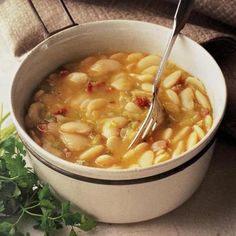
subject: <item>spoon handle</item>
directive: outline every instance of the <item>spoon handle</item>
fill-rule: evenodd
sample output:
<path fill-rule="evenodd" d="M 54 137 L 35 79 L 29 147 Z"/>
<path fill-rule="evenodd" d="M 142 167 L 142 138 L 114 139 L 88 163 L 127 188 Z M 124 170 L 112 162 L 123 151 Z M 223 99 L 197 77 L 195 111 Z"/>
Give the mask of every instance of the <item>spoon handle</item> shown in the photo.
<path fill-rule="evenodd" d="M 153 99 L 155 99 L 158 89 L 158 87 L 162 73 L 165 67 L 167 60 L 168 59 L 173 46 L 178 34 L 183 28 L 186 23 L 191 11 L 193 6 L 194 0 L 179 0 L 179 1 L 176 12 L 175 11 L 174 21 L 170 37 L 167 44 L 164 54 L 161 60 L 160 65 L 153 84 Z"/>
<path fill-rule="evenodd" d="M 175 13 L 174 20 L 173 28 L 175 29 L 175 34 L 177 34 L 182 30 L 188 19 L 194 4 L 194 0 L 180 0 Z"/>

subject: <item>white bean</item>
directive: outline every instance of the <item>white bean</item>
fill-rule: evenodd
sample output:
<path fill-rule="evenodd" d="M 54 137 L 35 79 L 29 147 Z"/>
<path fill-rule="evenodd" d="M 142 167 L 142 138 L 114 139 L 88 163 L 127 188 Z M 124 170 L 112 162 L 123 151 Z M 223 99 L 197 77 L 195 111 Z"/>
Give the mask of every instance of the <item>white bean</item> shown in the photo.
<path fill-rule="evenodd" d="M 110 120 L 109 120 L 105 122 L 102 128 L 102 135 L 107 138 L 114 136 L 119 136 L 119 131 L 118 127 L 116 127 L 112 124 Z"/>
<path fill-rule="evenodd" d="M 205 93 L 205 88 L 201 81 L 195 77 L 188 77 L 186 80 L 186 82 L 190 85 L 191 85 L 196 89 L 200 90 L 201 92 Z"/>
<path fill-rule="evenodd" d="M 78 109 L 83 102 L 87 99 L 88 99 L 88 95 L 86 94 L 81 94 L 77 96 L 72 98 L 69 102 L 71 107 L 75 109 Z"/>
<path fill-rule="evenodd" d="M 194 99 L 193 101 L 194 95 L 192 89 L 188 87 L 189 88 L 186 88 L 182 91 L 180 93 L 180 97 L 182 104 L 183 108 L 187 110 L 193 110 L 194 108 Z"/>
<path fill-rule="evenodd" d="M 79 85 L 84 85 L 88 80 L 88 75 L 86 73 L 78 72 L 72 72 L 74 73 L 69 73 L 71 74 L 67 75 L 67 79 L 71 80 L 70 81 L 75 83 Z"/>
<path fill-rule="evenodd" d="M 139 169 L 141 167 L 137 164 L 132 164 L 128 166 L 128 169 Z"/>
<path fill-rule="evenodd" d="M 95 163 L 99 166 L 104 167 L 108 167 L 114 164 L 115 164 L 116 160 L 113 156 L 107 154 L 103 154 L 105 155 L 102 155 L 96 158 Z"/>
<path fill-rule="evenodd" d="M 120 133 L 120 137 L 122 137 L 123 141 L 126 143 L 131 141 L 134 137 L 136 133 L 132 128 L 124 128 L 122 129 L 121 129 Z"/>
<path fill-rule="evenodd" d="M 105 149 L 103 145 L 98 145 L 94 146 L 90 148 L 81 154 L 79 158 L 81 160 L 88 161 L 97 157 L 102 154 L 102 153 Z"/>
<path fill-rule="evenodd" d="M 198 90 L 196 90 L 195 93 L 196 98 L 198 102 L 201 106 L 210 110 L 211 108 L 210 104 L 208 100 L 205 95 L 204 95 Z"/>
<path fill-rule="evenodd" d="M 92 117 L 97 120 L 98 119 L 99 119 L 102 113 L 102 110 L 95 110 L 90 113 L 88 111 L 86 114 L 87 117 Z"/>
<path fill-rule="evenodd" d="M 28 113 L 25 120 L 26 124 L 27 127 L 31 127 L 35 126 L 39 121 L 40 123 L 41 117 L 41 113 L 44 108 L 45 107 L 43 103 L 37 102 L 32 104 L 31 104 L 29 108 Z"/>
<path fill-rule="evenodd" d="M 165 140 L 166 140 L 170 139 L 173 133 L 173 129 L 171 128 L 166 128 L 163 132 L 162 138 Z"/>
<path fill-rule="evenodd" d="M 44 94 L 45 94 L 45 91 L 41 89 L 39 90 L 38 90 L 34 96 L 34 100 L 37 101 L 39 101 L 40 97 Z"/>
<path fill-rule="evenodd" d="M 141 87 L 144 91 L 151 92 L 152 92 L 152 89 L 153 85 L 149 83 L 142 83 Z"/>
<path fill-rule="evenodd" d="M 184 152 L 185 148 L 185 142 L 182 140 L 180 140 L 177 144 L 175 150 L 174 150 L 172 155 L 173 157 L 174 158 L 175 158 L 180 155 L 180 154 Z"/>
<path fill-rule="evenodd" d="M 128 74 L 124 72 L 120 72 L 118 73 L 114 75 L 113 75 L 111 80 L 112 82 L 118 80 L 118 79 L 122 79 L 127 80 L 128 78 Z"/>
<path fill-rule="evenodd" d="M 194 130 L 197 134 L 199 139 L 202 139 L 205 135 L 205 133 L 201 127 L 197 125 L 194 125 L 193 128 Z"/>
<path fill-rule="evenodd" d="M 146 143 L 144 142 L 137 145 L 137 146 L 132 149 L 128 150 L 124 155 L 123 158 L 124 160 L 128 160 L 136 156 L 140 155 L 145 151 L 148 149 L 149 145 Z"/>
<path fill-rule="evenodd" d="M 112 136 L 119 136 L 119 129 L 123 128 L 128 122 L 127 118 L 123 117 L 112 117 L 114 118 L 107 119 L 104 124 L 102 130 L 102 135 L 107 138 L 108 138 Z"/>
<path fill-rule="evenodd" d="M 148 67 L 155 65 L 158 65 L 160 62 L 160 57 L 155 55 L 149 55 L 145 57 L 140 60 L 137 64 L 137 68 L 142 71 L 143 70 Z"/>
<path fill-rule="evenodd" d="M 91 100 L 88 105 L 87 108 L 88 112 L 93 112 L 91 111 L 97 110 L 104 109 L 108 103 L 109 102 L 105 99 L 101 98 L 96 98 L 98 99 Z"/>
<path fill-rule="evenodd" d="M 204 124 L 207 132 L 208 131 L 209 131 L 212 125 L 213 121 L 213 120 L 211 116 L 212 115 L 207 115 L 204 119 Z"/>
<path fill-rule="evenodd" d="M 120 61 L 124 60 L 127 56 L 125 53 L 119 52 L 120 53 L 116 53 L 110 56 L 110 59 L 112 59 Z"/>
<path fill-rule="evenodd" d="M 108 138 L 106 144 L 107 147 L 109 151 L 111 151 L 113 153 L 121 147 L 122 143 L 122 141 L 120 137 L 114 136 L 112 136 Z"/>
<path fill-rule="evenodd" d="M 62 141 L 69 150 L 74 151 L 81 151 L 87 148 L 89 144 L 89 139 L 83 136 L 78 134 L 74 134 L 64 133 L 62 132 L 60 135 L 60 137 Z"/>
<path fill-rule="evenodd" d="M 97 76 L 99 76 L 104 75 L 108 73 L 117 71 L 121 69 L 121 65 L 120 62 L 117 61 L 112 59 L 100 59 L 90 67 L 90 70 Z"/>
<path fill-rule="evenodd" d="M 141 75 L 138 75 L 134 77 L 136 78 L 142 82 L 153 82 L 154 78 L 154 76 L 150 74 L 145 74 Z"/>
<path fill-rule="evenodd" d="M 138 160 L 138 163 L 140 167 L 148 167 L 152 165 L 154 159 L 154 155 L 153 151 L 149 150 L 147 151 L 146 151 L 142 154 Z"/>
<path fill-rule="evenodd" d="M 157 72 L 158 68 L 158 66 L 151 66 L 145 69 L 140 73 L 143 75 L 150 75 L 155 76 Z"/>
<path fill-rule="evenodd" d="M 110 118 L 110 120 L 112 124 L 113 125 L 119 128 L 123 128 L 128 122 L 128 119 L 124 117 L 120 116 L 118 116 L 116 117 Z"/>
<path fill-rule="evenodd" d="M 85 110 L 86 110 L 91 100 L 92 99 L 85 99 L 85 100 L 81 102 L 80 107 L 80 109 Z"/>
<path fill-rule="evenodd" d="M 131 90 L 133 87 L 133 83 L 128 79 L 121 78 L 117 79 L 111 83 L 111 86 L 118 90 L 123 91 Z"/>
<path fill-rule="evenodd" d="M 167 152 L 163 149 L 159 149 L 158 151 L 155 151 L 155 156 L 157 156 L 161 154 L 166 153 Z"/>
<path fill-rule="evenodd" d="M 165 161 L 169 159 L 170 159 L 170 155 L 166 152 L 164 153 L 159 155 L 155 157 L 154 164 L 157 164 Z"/>
<path fill-rule="evenodd" d="M 136 104 L 132 102 L 128 102 L 125 107 L 125 110 L 129 111 L 127 112 L 137 113 L 141 113 L 142 111 L 142 109 L 137 106 L 139 105 L 136 105 Z"/>
<path fill-rule="evenodd" d="M 188 126 L 185 127 L 178 131 L 178 132 L 174 137 L 172 140 L 173 143 L 177 143 L 179 141 L 185 137 L 183 136 L 185 136 L 190 132 L 191 128 Z"/>
<path fill-rule="evenodd" d="M 196 132 L 194 130 L 189 136 L 187 141 L 187 145 L 185 146 L 187 146 L 187 150 L 188 150 L 194 146 L 198 141 L 198 136 Z"/>
<path fill-rule="evenodd" d="M 132 53 L 128 55 L 126 59 L 128 62 L 136 62 L 145 56 L 141 53 Z"/>
<path fill-rule="evenodd" d="M 180 110 L 179 106 L 171 102 L 165 102 L 163 105 L 164 107 L 168 112 L 173 114 L 174 115 L 178 114 L 180 111 Z"/>
<path fill-rule="evenodd" d="M 177 71 L 176 71 L 167 76 L 164 80 L 162 84 L 164 88 L 170 88 L 176 84 L 179 80 L 181 76 L 181 71 L 179 70 Z"/>
<path fill-rule="evenodd" d="M 55 115 L 56 121 L 59 123 L 63 123 L 71 120 L 70 119 L 70 118 L 64 116 L 59 114 L 60 115 Z"/>
<path fill-rule="evenodd" d="M 131 72 L 132 71 L 136 69 L 136 63 L 130 63 L 132 64 L 128 64 L 126 67 L 127 71 Z"/>
<path fill-rule="evenodd" d="M 141 114 L 131 112 L 125 111 L 123 114 L 129 118 L 131 120 L 136 121 L 140 120 L 140 118 Z"/>
<path fill-rule="evenodd" d="M 174 104 L 179 105 L 180 105 L 180 100 L 177 94 L 177 93 L 170 89 L 168 89 L 167 88 L 166 93 L 168 97 Z"/>
<path fill-rule="evenodd" d="M 73 121 L 62 124 L 60 128 L 62 132 L 73 133 L 86 134 L 90 132 L 91 131 L 91 127 L 86 123 L 82 121 L 76 120 L 78 121 Z"/>

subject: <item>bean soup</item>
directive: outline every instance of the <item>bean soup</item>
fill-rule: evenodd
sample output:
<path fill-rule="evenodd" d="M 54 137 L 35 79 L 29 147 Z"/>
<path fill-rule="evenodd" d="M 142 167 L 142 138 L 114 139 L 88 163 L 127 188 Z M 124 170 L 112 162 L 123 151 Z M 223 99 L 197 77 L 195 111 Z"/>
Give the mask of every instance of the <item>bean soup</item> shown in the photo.
<path fill-rule="evenodd" d="M 60 158 L 83 165 L 95 167 L 119 169 L 147 167 L 158 164 L 170 159 L 176 158 L 185 151 L 189 150 L 202 139 L 211 127 L 213 122 L 211 105 L 204 86 L 202 82 L 174 64 L 168 63 L 162 77 L 159 89 L 159 98 L 166 113 L 164 122 L 144 141 L 128 151 L 129 145 L 143 121 L 149 108 L 152 95 L 152 85 L 161 57 L 137 52 L 133 53 L 126 53 L 120 52 L 115 54 L 93 55 L 81 60 L 66 64 L 49 75 L 38 87 L 32 99 L 25 118 L 25 124 L 28 132 L 35 142 L 47 150 Z"/>

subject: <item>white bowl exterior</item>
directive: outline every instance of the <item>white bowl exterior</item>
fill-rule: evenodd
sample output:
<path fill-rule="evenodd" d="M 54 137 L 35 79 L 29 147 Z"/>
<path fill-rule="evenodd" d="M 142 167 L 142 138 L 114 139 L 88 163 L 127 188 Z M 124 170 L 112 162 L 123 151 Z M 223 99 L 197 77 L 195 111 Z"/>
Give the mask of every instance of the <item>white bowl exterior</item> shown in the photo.
<path fill-rule="evenodd" d="M 191 40 L 183 36 L 179 37 L 172 51 L 170 59 L 182 68 L 201 79 L 205 85 L 210 96 L 214 112 L 214 121 L 213 126 L 204 139 L 199 142 L 194 149 L 181 157 L 150 168 L 130 171 L 109 171 L 102 169 L 97 169 L 76 165 L 56 157 L 44 150 L 35 143 L 32 140 L 24 130 L 24 112 L 28 105 L 29 99 L 33 91 L 42 79 L 45 76 L 59 66 L 69 61 L 95 53 L 114 50 L 119 49 L 119 51 L 140 51 L 161 54 L 165 46 L 169 33 L 167 28 L 152 24 L 143 22 L 131 21 L 105 21 L 86 24 L 70 29 L 53 36 L 35 48 L 24 61 L 16 74 L 12 88 L 12 101 L 13 119 L 21 136 L 31 147 L 34 151 L 39 152 L 41 156 L 46 157 L 49 161 L 62 168 L 75 173 L 79 171 L 83 175 L 98 178 L 124 179 L 144 177 L 165 171 L 186 161 L 200 151 L 210 140 L 213 136 L 223 116 L 226 100 L 226 94 L 224 78 L 218 66 L 214 60 L 202 47 Z"/>
<path fill-rule="evenodd" d="M 136 184 L 126 185 L 111 185 L 90 183 L 74 179 L 61 174 L 46 166 L 32 155 L 30 155 L 32 160 L 35 171 L 44 182 L 49 183 L 60 198 L 68 200 L 75 206 L 91 215 L 100 222 L 115 223 L 128 223 L 144 221 L 160 216 L 176 208 L 186 201 L 195 191 L 202 181 L 208 168 L 214 147 L 213 144 L 204 155 L 189 167 L 169 177 L 154 181 Z"/>
<path fill-rule="evenodd" d="M 16 74 L 11 91 L 13 120 L 20 135 L 24 141 L 33 151 L 52 164 L 69 172 L 96 179 L 121 180 L 138 179 L 159 174 L 172 169 L 190 160 L 208 144 L 213 137 L 222 119 L 226 103 L 226 88 L 224 79 L 220 69 L 212 57 L 199 45 L 184 36 L 179 36 L 172 52 L 170 59 L 179 66 L 202 80 L 206 87 L 212 103 L 214 112 L 214 120 L 212 128 L 204 138 L 192 150 L 173 160 L 147 168 L 130 170 L 108 170 L 81 166 L 58 158 L 44 150 L 31 140 L 24 129 L 24 113 L 32 92 L 44 77 L 60 65 L 75 59 L 99 52 L 108 52 L 116 50 L 132 52 L 133 51 L 162 54 L 164 48 L 169 35 L 169 29 L 149 23 L 132 21 L 105 21 L 85 24 L 65 31 L 53 36 L 35 48 L 24 61 Z M 166 178 L 151 182 L 122 186 L 93 184 L 70 178 L 60 174 L 46 166 L 32 156 L 32 161 L 38 176 L 47 182 L 64 198 L 70 200 L 76 205 L 87 212 L 94 215 L 99 221 L 118 223 L 136 222 L 156 217 L 173 209 L 190 197 L 202 180 L 208 166 L 212 153 L 212 148 L 199 159 L 186 169 Z"/>

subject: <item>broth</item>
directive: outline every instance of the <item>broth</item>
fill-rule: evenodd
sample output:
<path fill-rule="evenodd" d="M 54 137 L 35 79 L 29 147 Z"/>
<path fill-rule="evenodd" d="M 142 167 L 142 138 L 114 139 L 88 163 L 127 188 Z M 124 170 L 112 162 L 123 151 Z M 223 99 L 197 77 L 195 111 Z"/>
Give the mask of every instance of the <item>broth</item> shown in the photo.
<path fill-rule="evenodd" d="M 156 55 L 149 55 L 142 53 L 116 53 L 108 55 L 93 55 L 82 60 L 66 64 L 48 76 L 39 86 L 33 97 L 25 119 L 25 124 L 31 137 L 46 150 L 63 159 L 83 165 L 104 168 L 135 168 L 146 167 L 157 164 L 178 156 L 191 148 L 201 140 L 212 126 L 212 109 L 204 86 L 200 80 L 192 76 L 182 69 L 169 62 L 168 63 L 162 77 L 159 89 L 159 98 L 166 112 L 165 120 L 155 131 L 151 136 L 147 137 L 145 141 L 128 150 L 128 146 L 135 135 L 146 115 L 149 107 L 152 95 L 152 83 L 160 61 L 160 57 Z"/>

